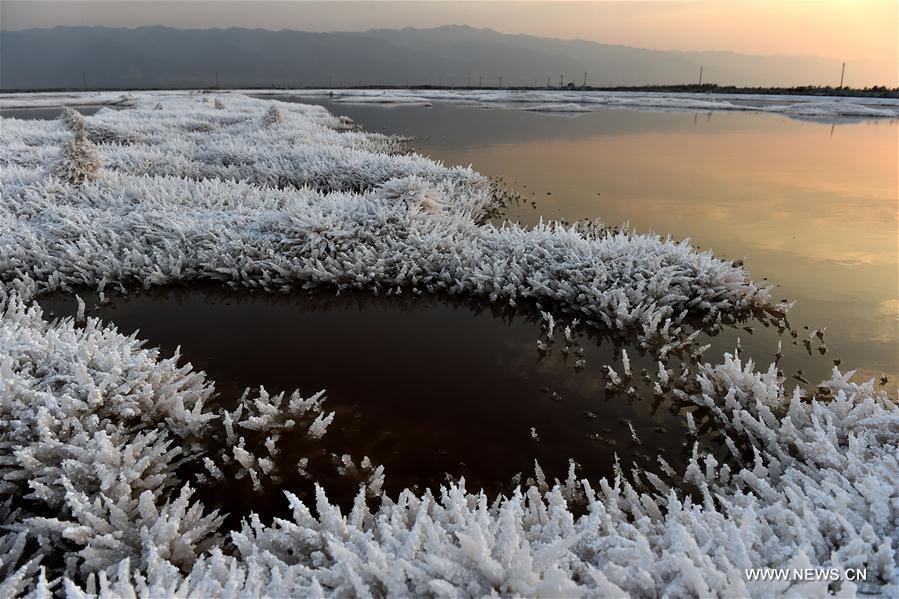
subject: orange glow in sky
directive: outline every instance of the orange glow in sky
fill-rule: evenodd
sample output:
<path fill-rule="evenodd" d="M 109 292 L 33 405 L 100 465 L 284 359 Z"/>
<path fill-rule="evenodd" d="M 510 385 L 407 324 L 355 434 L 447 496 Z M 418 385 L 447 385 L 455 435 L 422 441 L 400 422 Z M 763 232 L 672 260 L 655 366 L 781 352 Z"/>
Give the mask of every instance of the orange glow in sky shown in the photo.
<path fill-rule="evenodd" d="M 77 0 L 39 1 L 4 0 L 0 5 L 0 24 L 5 29 L 67 25 L 96 25 L 119 26 L 163 25 L 188 28 L 239 27 L 317 31 L 356 31 L 377 28 L 426 27 L 456 24 L 490 28 L 502 32 L 585 40 L 663 50 L 721 50 L 743 53 L 817 56 L 845 60 L 854 85 L 897 85 L 897 26 L 899 1 L 894 0 L 778 1 L 743 0 L 675 1 L 544 1 L 540 2 L 346 1 L 316 2 L 252 0 L 184 1 L 175 2 L 136 0 L 83 1 Z"/>

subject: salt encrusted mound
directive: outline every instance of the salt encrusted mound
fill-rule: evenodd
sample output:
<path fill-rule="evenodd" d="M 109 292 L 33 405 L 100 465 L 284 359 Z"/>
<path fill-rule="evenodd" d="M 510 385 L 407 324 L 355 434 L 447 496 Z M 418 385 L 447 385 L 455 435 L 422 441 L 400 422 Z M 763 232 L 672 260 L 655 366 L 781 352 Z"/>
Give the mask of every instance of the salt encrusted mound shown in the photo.
<path fill-rule="evenodd" d="M 276 105 L 272 105 L 263 117 L 262 122 L 264 127 L 272 127 L 284 122 L 285 118 L 279 107 Z"/>
<path fill-rule="evenodd" d="M 215 108 L 186 96 L 166 97 L 166 112 L 151 110 L 155 96 L 126 111 L 107 111 L 99 120 L 80 118 L 88 125 L 122 129 L 142 138 L 142 143 L 103 145 L 106 174 L 103 179 L 75 189 L 43 175 L 41 151 L 28 151 L 59 136 L 58 127 L 14 121 L 3 129 L 1 220 L 9 225 L 0 232 L 0 285 L 26 294 L 76 286 L 145 285 L 204 279 L 280 291 L 323 284 L 372 290 L 461 293 L 514 303 L 522 299 L 551 302 L 611 328 L 636 330 L 645 336 L 675 337 L 683 332 L 677 325 L 690 312 L 712 318 L 742 309 L 775 309 L 767 290 L 756 286 L 742 269 L 680 243 L 654 236 L 619 233 L 587 235 L 580 226 L 542 225 L 529 230 L 513 225 L 480 224 L 495 203 L 487 180 L 470 169 L 448 168 L 421 157 L 385 153 L 388 138 L 341 130 L 342 123 L 318 107 L 266 102 L 232 95 L 228 108 Z M 197 123 L 211 124 L 212 131 L 198 130 Z M 260 126 L 260 119 L 278 126 Z"/>
<path fill-rule="evenodd" d="M 538 470 L 537 483 L 495 503 L 456 484 L 418 497 L 409 490 L 371 510 L 364 497 L 379 490 L 384 470 L 375 470 L 351 512 L 342 515 L 320 489 L 314 512 L 290 494 L 293 518 L 266 523 L 250 515 L 238 530 L 224 530 L 220 516 L 191 498 L 193 489 L 229 477 L 248 477 L 260 488 L 276 473 L 273 459 L 281 432 L 318 438 L 334 416 L 322 411 L 321 396 L 246 394 L 231 413 L 208 408 L 214 385 L 199 374 L 84 315 L 83 301 L 76 321 L 47 322 L 32 300 L 47 291 L 85 285 L 99 289 L 206 279 L 276 291 L 323 285 L 380 292 L 459 293 L 495 301 L 537 300 L 605 326 L 670 341 L 687 335 L 683 320 L 688 313 L 711 319 L 743 309 L 782 309 L 738 267 L 665 238 L 608 231 L 594 226 L 546 224 L 530 229 L 482 224 L 493 200 L 485 180 L 469 169 L 451 169 L 417 156 L 398 156 L 390 138 L 354 131 L 319 107 L 274 103 L 282 121 L 261 125 L 273 103 L 230 94 L 223 108 L 185 94 L 145 94 L 134 99 L 136 108 L 84 117 L 85 128 L 103 127 L 119 136 L 99 144 L 106 169 L 100 179 L 75 185 L 56 179 L 47 169 L 69 134 L 60 121 L 40 123 L 4 119 L 0 132 L 0 499 L 0 596 L 64 594 L 70 596 L 438 596 L 529 595 L 738 596 L 898 593 L 899 415 L 892 399 L 837 372 L 810 399 L 786 388 L 773 366 L 763 373 L 731 356 L 674 382 L 661 367 L 659 384 L 678 393 L 724 434 L 733 454 L 726 465 L 697 452 L 684 473 L 675 473 L 660 459 L 659 473 L 637 471 L 610 482 L 569 480 L 550 488 Z M 781 567 L 868 568 L 865 583 L 748 582 L 744 568 Z M 692 494 L 668 486 L 681 477 Z M 572 501 L 588 509 L 576 517 Z"/>
<path fill-rule="evenodd" d="M 414 177 L 392 180 L 368 194 L 263 189 L 243 183 L 109 174 L 100 181 L 78 187 L 64 185 L 36 170 L 9 167 L 0 175 L 4 191 L 0 204 L 0 246 L 4 259 L 0 265 L 0 282 L 9 289 L 36 292 L 87 285 L 101 290 L 107 285 L 150 285 L 206 279 L 276 291 L 322 285 L 383 291 L 447 292 L 512 302 L 528 299 L 549 302 L 613 328 L 669 337 L 681 331 L 665 321 L 680 321 L 689 312 L 711 315 L 771 305 L 767 289 L 755 287 L 744 270 L 693 249 L 687 244 L 648 235 L 612 234 L 594 239 L 560 225 L 541 225 L 529 230 L 514 226 L 477 225 L 473 215 L 481 213 L 487 201 L 482 193 L 447 181 L 430 183 Z"/>
<path fill-rule="evenodd" d="M 736 468 L 695 453 L 682 478 L 696 490 L 694 498 L 672 489 L 653 473 L 639 472 L 612 482 L 570 479 L 549 489 L 544 481 L 489 504 L 484 494 L 467 492 L 463 484 L 446 486 L 438 496 L 405 492 L 372 511 L 366 505 L 364 488 L 350 513 L 342 514 L 319 488 L 314 510 L 288 493 L 293 517 L 265 524 L 252 515 L 235 531 L 221 530 L 219 517 L 190 500 L 191 487 L 175 475 L 180 460 L 200 459 L 193 446 L 197 440 L 226 439 L 234 448 L 233 466 L 265 479 L 263 459 L 244 451 L 233 430 L 259 435 L 292 427 L 305 410 L 319 410 L 318 397 L 246 401 L 247 418 L 213 415 L 204 406 L 213 389 L 203 376 L 140 347 L 141 343 L 89 318 L 83 328 L 69 320 L 49 325 L 37 310 L 13 299 L 0 319 L 0 421 L 2 493 L 17 511 L 1 513 L 8 527 L 0 538 L 0 595 L 11 596 L 36 584 L 35 597 L 61 587 L 68 596 L 98 593 L 101 597 L 142 596 L 481 596 L 491 594 L 557 596 L 770 596 L 776 594 L 817 597 L 828 593 L 828 583 L 748 582 L 743 569 L 769 567 L 866 568 L 866 583 L 841 582 L 841 593 L 896 593 L 899 502 L 899 409 L 870 383 L 858 385 L 836 370 L 812 400 L 786 389 L 774 366 L 763 372 L 728 355 L 722 364 L 700 366 L 687 399 L 708 409 L 709 418 L 727 436 L 737 461 L 754 456 Z M 586 502 L 587 513 L 578 517 L 568 508 L 571 501 Z M 225 534 L 233 544 L 233 553 L 220 549 Z"/>
<path fill-rule="evenodd" d="M 66 182 L 76 185 L 99 178 L 102 162 L 97 147 L 85 136 L 85 131 L 81 129 L 75 133 L 73 137 L 63 145 L 60 158 L 54 168 L 54 174 Z"/>
<path fill-rule="evenodd" d="M 67 130 L 73 133 L 85 130 L 87 126 L 83 116 L 78 111 L 68 107 L 64 107 L 60 116 L 60 119 Z"/>
<path fill-rule="evenodd" d="M 81 114 L 69 108 L 64 108 L 61 116 L 61 120 L 66 128 L 72 133 L 72 138 L 63 144 L 60 158 L 53 168 L 54 174 L 69 183 L 77 185 L 89 180 L 96 180 L 99 176 L 102 162 L 97 147 L 87 139 L 86 132 L 87 126 Z"/>
<path fill-rule="evenodd" d="M 154 100 L 148 99 L 127 110 L 105 110 L 86 118 L 88 137 L 97 144 L 105 144 L 102 153 L 106 169 L 136 175 L 163 175 L 193 179 L 216 179 L 248 182 L 259 186 L 296 187 L 310 186 L 323 191 L 363 191 L 372 189 L 390 179 L 415 175 L 432 181 L 445 180 L 453 184 L 488 190 L 489 182 L 470 168 L 447 167 L 417 155 L 396 155 L 405 145 L 398 138 L 347 129 L 348 125 L 318 106 L 265 102 L 239 96 L 229 96 L 228 107 L 219 109 L 187 97 L 165 97 L 166 111 L 152 110 Z M 54 121 L 38 122 L 4 118 L 0 133 L 0 167 L 40 167 L 56 156 L 58 147 L 69 137 L 59 123 Z M 261 125 L 271 109 L 275 109 L 283 120 L 275 127 Z"/>
<path fill-rule="evenodd" d="M 143 570 L 159 556 L 180 568 L 191 568 L 198 556 L 222 544 L 221 517 L 191 499 L 193 485 L 212 479 L 249 476 L 258 486 L 260 477 L 271 472 L 270 454 L 276 453 L 279 432 L 307 428 L 310 436 L 322 436 L 334 415 L 321 412 L 322 392 L 304 400 L 298 394 L 270 396 L 264 390 L 243 396 L 235 410 L 212 412 L 207 406 L 214 387 L 188 365 L 178 365 L 179 356 L 159 360 L 157 350 L 142 349 L 143 342 L 123 335 L 91 318 L 83 321 L 83 303 L 78 314 L 83 326 L 70 319 L 48 324 L 37 306 L 28 307 L 16 297 L 0 302 L 0 466 L 0 491 L 7 509 L 0 514 L 7 529 L 0 541 L 0 596 L 6 597 L 23 588 L 41 557 L 49 568 L 74 578 L 117 568 L 122 559 Z M 208 473 L 185 480 L 177 470 L 184 462 L 201 460 Z"/>

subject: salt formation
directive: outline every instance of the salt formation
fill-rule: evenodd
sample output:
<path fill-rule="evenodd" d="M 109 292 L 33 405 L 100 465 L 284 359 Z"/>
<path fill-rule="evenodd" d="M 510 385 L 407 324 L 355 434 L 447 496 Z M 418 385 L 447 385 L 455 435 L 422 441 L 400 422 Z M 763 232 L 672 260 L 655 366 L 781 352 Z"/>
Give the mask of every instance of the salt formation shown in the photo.
<path fill-rule="evenodd" d="M 89 180 L 95 180 L 100 176 L 101 160 L 97 147 L 86 138 L 86 124 L 82 116 L 74 110 L 65 108 L 61 119 L 66 127 L 74 136 L 62 146 L 61 156 L 54 168 L 54 173 L 62 179 L 70 183 L 77 185 Z"/>
<path fill-rule="evenodd" d="M 899 474 L 896 406 L 870 383 L 857 385 L 835 369 L 825 397 L 804 400 L 780 383 L 773 368 L 763 372 L 728 355 L 722 364 L 701 366 L 695 380 L 697 390 L 684 398 L 708 410 L 709 418 L 731 441 L 736 467 L 696 453 L 682 476 L 698 493 L 696 500 L 675 491 L 657 475 L 647 472 L 610 481 L 573 480 L 550 487 L 545 481 L 490 503 L 483 494 L 465 491 L 464 483 L 447 485 L 438 495 L 405 492 L 372 510 L 361 497 L 346 515 L 330 504 L 320 488 L 315 512 L 288 493 L 293 516 L 266 524 L 251 516 L 237 530 L 221 531 L 219 515 L 190 500 L 192 487 L 177 478 L 177 467 L 195 441 L 225 426 L 206 406 L 212 384 L 189 370 L 90 318 L 83 329 L 68 321 L 50 325 L 37 309 L 13 299 L 0 320 L 2 441 L 4 447 L 3 496 L 28 498 L 3 514 L 8 529 L 0 539 L 4 597 L 31 588 L 36 594 L 58 588 L 73 596 L 92 591 L 105 598 L 134 594 L 144 597 L 331 594 L 426 595 L 539 594 L 549 596 L 588 594 L 765 596 L 788 592 L 803 596 L 825 594 L 828 583 L 747 582 L 744 567 L 866 567 L 869 579 L 863 585 L 842 581 L 841 591 L 895 593 Z M 263 392 L 244 404 L 243 432 L 276 429 L 318 404 L 318 398 L 270 398 Z M 576 517 L 568 507 L 580 495 L 588 512 Z M 245 452 L 240 465 L 249 469 L 262 459 Z M 231 554 L 220 548 L 226 534 L 236 547 Z M 255 470 L 264 485 L 265 468 Z"/>
<path fill-rule="evenodd" d="M 87 119 L 87 137 L 103 145 L 102 152 L 105 169 L 132 175 L 154 175 L 196 180 L 242 181 L 261 187 L 296 188 L 310 187 L 320 191 L 370 191 L 393 179 L 415 176 L 488 200 L 490 182 L 470 168 L 448 167 L 416 155 L 398 154 L 406 145 L 398 138 L 347 129 L 348 125 L 318 106 L 264 102 L 235 96 L 229 97 L 227 109 L 218 109 L 185 97 L 164 97 L 166 111 L 152 111 L 150 100 L 129 110 L 99 112 Z M 55 158 L 59 147 L 70 137 L 56 122 L 4 119 L 0 137 L 0 167 L 42 167 Z M 285 121 L 277 126 L 260 126 L 273 108 Z M 91 130 L 115 130 L 120 141 L 91 137 Z"/>
<path fill-rule="evenodd" d="M 341 90 L 277 90 L 277 94 L 304 97 L 332 97 L 333 101 L 351 103 L 389 103 L 428 104 L 432 101 L 461 103 L 483 107 L 552 112 L 588 112 L 600 107 L 624 107 L 637 110 L 707 111 L 757 111 L 808 117 L 896 118 L 899 114 L 899 99 L 892 97 L 860 97 L 691 92 L 634 92 L 567 90 L 440 90 L 394 90 L 388 95 L 379 90 L 345 89 Z M 18 97 L 10 98 L 10 105 L 19 105 Z"/>
<path fill-rule="evenodd" d="M 318 107 L 274 104 L 284 118 L 277 126 L 259 126 L 273 103 L 232 95 L 222 109 L 181 94 L 140 94 L 132 110 L 100 113 L 80 120 L 134 136 L 135 143 L 103 142 L 99 148 L 107 167 L 101 178 L 76 184 L 51 176 L 52 151 L 68 138 L 63 123 L 4 120 L 0 133 L 0 515 L 0 596 L 140 597 L 333 596 L 684 596 L 746 596 L 899 593 L 899 408 L 875 383 L 856 384 L 838 370 L 811 393 L 789 388 L 774 364 L 765 371 L 734 356 L 676 374 L 664 362 L 666 352 L 691 341 L 687 315 L 711 321 L 744 310 L 783 310 L 737 266 L 667 238 L 616 231 L 586 236 L 578 227 L 545 222 L 532 229 L 483 222 L 493 198 L 484 179 L 469 169 L 452 169 L 417 156 L 396 155 L 391 139 L 351 130 Z M 265 522 L 252 513 L 232 528 L 194 497 L 195 490 L 243 476 L 262 489 L 278 475 L 279 440 L 287 434 L 321 437 L 335 416 L 323 410 L 324 395 L 246 393 L 230 411 L 214 407 L 214 383 L 173 357 L 165 357 L 79 311 L 79 318 L 48 323 L 38 305 L 42 292 L 86 286 L 102 290 L 200 280 L 274 291 L 314 287 L 455 294 L 536 304 L 554 329 L 554 312 L 567 312 L 584 324 L 638 333 L 659 355 L 657 387 L 697 407 L 689 416 L 694 428 L 719 430 L 731 453 L 724 462 L 695 448 L 685 472 L 676 472 L 660 457 L 658 471 L 638 470 L 601 481 L 578 480 L 573 463 L 567 481 L 550 484 L 541 470 L 514 494 L 491 501 L 458 481 L 436 492 L 381 494 L 385 470 L 341 456 L 339 466 L 364 478 L 356 503 L 344 514 L 320 487 L 313 507 L 286 493 L 292 516 Z M 746 568 L 866 568 L 866 581 L 749 581 Z M 628 383 L 607 365 L 608 385 L 621 388 Z M 309 477 L 307 457 L 290 467 Z M 625 380 L 631 376 L 628 355 L 621 352 Z"/>
<path fill-rule="evenodd" d="M 433 102 L 457 103 L 472 106 L 556 112 L 586 112 L 601 107 L 624 107 L 632 110 L 701 111 L 758 111 L 801 117 L 842 117 L 875 119 L 899 117 L 899 99 L 892 97 L 821 96 L 817 95 L 686 92 L 634 92 L 569 90 L 563 89 L 547 90 L 505 89 L 501 90 L 421 89 L 412 90 L 398 89 L 389 91 L 366 89 L 254 89 L 247 92 L 255 95 L 292 96 L 302 98 L 328 98 L 334 102 L 362 104 L 395 104 L 431 106 Z M 43 106 L 54 107 L 62 103 L 77 105 L 108 105 L 129 106 L 137 100 L 132 96 L 113 92 L 97 92 L 77 94 L 50 92 L 0 93 L 0 108 L 31 108 Z"/>
<path fill-rule="evenodd" d="M 380 291 L 403 287 L 431 293 L 465 294 L 486 299 L 545 301 L 613 329 L 637 330 L 646 338 L 677 339 L 682 330 L 670 324 L 682 320 L 691 309 L 710 318 L 723 312 L 773 308 L 767 289 L 755 286 L 743 271 L 683 243 L 648 235 L 615 234 L 601 239 L 585 239 L 572 229 L 551 222 L 528 230 L 512 225 L 478 224 L 474 218 L 489 202 L 484 193 L 444 181 L 435 182 L 420 200 L 397 199 L 397 185 L 421 187 L 420 179 L 395 180 L 366 194 L 321 193 L 308 189 L 277 190 L 228 181 L 138 176 L 108 172 L 102 180 L 80 187 L 62 186 L 36 169 L 9 167 L 2 172 L 2 216 L 9 225 L 0 241 L 6 261 L 0 264 L 0 278 L 6 288 L 36 293 L 79 286 L 145 285 L 204 279 L 275 291 L 326 285 Z M 421 205 L 436 198 L 455 209 L 434 212 Z"/>
<path fill-rule="evenodd" d="M 85 130 L 87 126 L 83 116 L 78 111 L 68 107 L 64 107 L 60 116 L 61 121 L 67 130 L 73 133 Z"/>
<path fill-rule="evenodd" d="M 262 118 L 263 126 L 270 127 L 283 123 L 285 119 L 284 115 L 277 105 L 272 105 Z"/>
<path fill-rule="evenodd" d="M 61 560 L 61 572 L 72 578 L 116 568 L 123 559 L 140 568 L 149 564 L 154 553 L 180 567 L 191 567 L 198 555 L 222 544 L 221 517 L 191 499 L 194 484 L 177 472 L 181 461 L 201 459 L 212 478 L 251 476 L 255 483 L 271 473 L 272 461 L 252 452 L 276 431 L 308 427 L 309 436 L 322 436 L 334 414 L 325 415 L 321 407 L 323 392 L 308 397 L 246 393 L 233 412 L 214 413 L 206 406 L 215 389 L 202 375 L 178 364 L 179 356 L 159 360 L 156 350 L 145 350 L 135 336 L 127 337 L 89 317 L 82 327 L 70 319 L 50 325 L 37 306 L 27 307 L 16 297 L 2 300 L 0 326 L 0 446 L 5 457 L 0 463 L 0 490 L 7 506 L 2 520 L 14 531 L 0 539 L 0 546 L 8 552 L 0 560 L 0 596 L 9 596 L 22 586 L 40 559 Z M 22 550 L 33 554 L 17 566 Z"/>

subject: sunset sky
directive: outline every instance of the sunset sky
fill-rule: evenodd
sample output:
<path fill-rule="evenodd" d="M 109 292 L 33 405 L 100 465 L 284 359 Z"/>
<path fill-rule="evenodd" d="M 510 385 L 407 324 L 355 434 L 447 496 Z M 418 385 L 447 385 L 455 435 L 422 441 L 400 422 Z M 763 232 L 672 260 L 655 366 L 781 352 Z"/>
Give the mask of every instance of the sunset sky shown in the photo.
<path fill-rule="evenodd" d="M 491 28 L 506 33 L 521 33 L 560 38 L 573 38 L 663 50 L 724 50 L 753 54 L 811 55 L 847 60 L 850 74 L 854 67 L 886 85 L 897 86 L 897 25 L 899 1 L 733 1 L 729 0 L 645 2 L 635 1 L 599 2 L 477 2 L 383 2 L 310 2 L 253 0 L 195 1 L 171 2 L 132 0 L 100 1 L 27 1 L 5 0 L 0 5 L 0 21 L 4 30 L 62 25 L 100 25 L 132 27 L 156 24 L 187 28 L 240 27 L 318 31 L 354 31 L 375 28 L 428 27 L 457 24 Z"/>

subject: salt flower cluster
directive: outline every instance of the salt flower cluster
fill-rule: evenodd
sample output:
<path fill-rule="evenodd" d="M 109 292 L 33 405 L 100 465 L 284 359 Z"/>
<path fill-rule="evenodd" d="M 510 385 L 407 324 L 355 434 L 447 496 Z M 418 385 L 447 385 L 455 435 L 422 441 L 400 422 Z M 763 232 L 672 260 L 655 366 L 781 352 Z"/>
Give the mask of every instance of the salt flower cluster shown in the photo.
<path fill-rule="evenodd" d="M 4 119 L 0 132 L 0 581 L 0 595 L 91 597 L 396 596 L 807 596 L 899 593 L 899 407 L 886 393 L 836 370 L 811 393 L 789 388 L 774 365 L 764 369 L 733 354 L 674 376 L 663 356 L 692 338 L 687 315 L 711 322 L 743 310 L 783 310 L 738 266 L 668 238 L 550 222 L 529 229 L 485 220 L 495 197 L 479 174 L 406 154 L 388 137 L 358 131 L 318 107 L 277 103 L 230 94 L 220 106 L 180 92 L 134 95 L 132 108 L 41 123 Z M 657 388 L 693 406 L 690 428 L 718 430 L 730 454 L 716 458 L 696 448 L 683 473 L 658 458 L 658 470 L 620 470 L 612 480 L 579 480 L 573 463 L 565 481 L 550 482 L 539 467 L 513 494 L 492 499 L 458 481 L 424 493 L 383 494 L 384 468 L 337 452 L 338 472 L 362 476 L 357 500 L 344 511 L 318 486 L 313 506 L 286 492 L 290 516 L 266 522 L 252 513 L 234 525 L 195 497 L 196 490 L 243 478 L 262 490 L 280 474 L 277 457 L 284 435 L 302 435 L 315 444 L 335 418 L 324 409 L 325 396 L 248 391 L 228 410 L 216 406 L 216 385 L 200 372 L 87 315 L 82 301 L 77 319 L 47 320 L 39 307 L 42 293 L 88 287 L 101 291 L 202 280 L 274 292 L 319 288 L 463 295 L 491 302 L 540 305 L 549 335 L 539 342 L 548 346 L 557 325 L 569 344 L 575 322 L 639 334 L 659 355 Z M 114 131 L 95 146 L 107 167 L 76 179 L 53 172 L 55 149 L 71 140 L 71 129 Z M 866 568 L 866 581 L 749 581 L 745 568 Z M 607 364 L 609 385 L 626 386 L 632 375 L 629 357 L 621 352 L 621 375 Z M 290 467 L 310 477 L 307 457 Z"/>
<path fill-rule="evenodd" d="M 72 138 L 63 145 L 60 158 L 54 168 L 54 172 L 59 178 L 76 185 L 99 178 L 102 161 L 97 147 L 87 138 L 86 123 L 78 112 L 65 107 L 61 119 L 66 128 L 72 133 Z"/>

